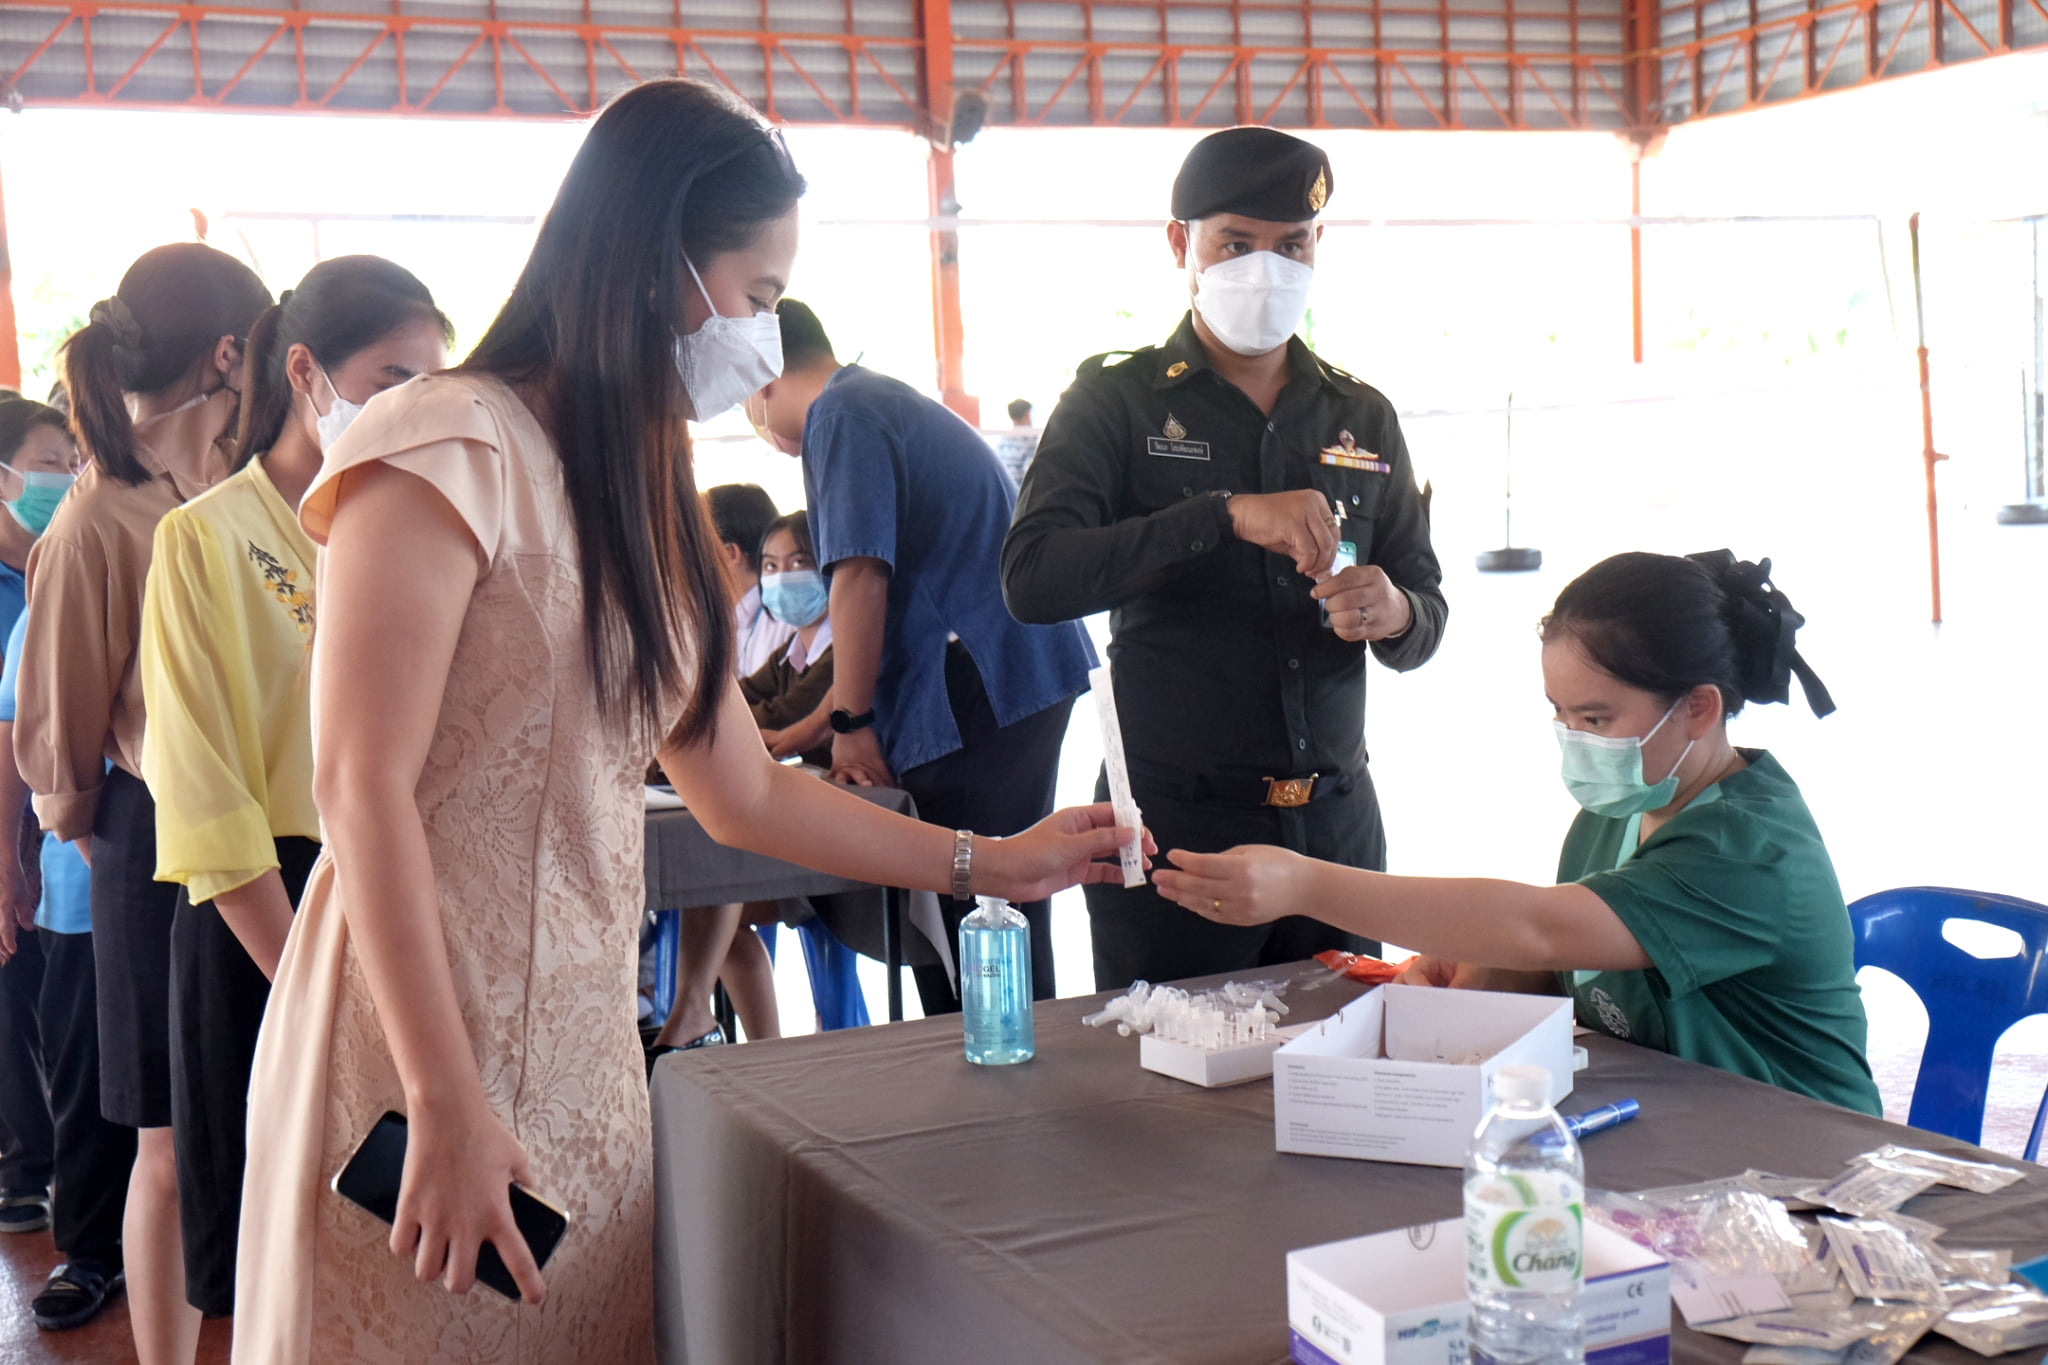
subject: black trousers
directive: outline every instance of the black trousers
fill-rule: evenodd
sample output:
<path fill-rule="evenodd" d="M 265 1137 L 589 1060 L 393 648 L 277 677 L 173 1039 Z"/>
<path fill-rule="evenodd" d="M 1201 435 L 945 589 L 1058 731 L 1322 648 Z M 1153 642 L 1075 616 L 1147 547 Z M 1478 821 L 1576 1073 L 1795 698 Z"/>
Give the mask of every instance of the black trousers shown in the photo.
<path fill-rule="evenodd" d="M 96 966 L 93 935 L 37 931 L 46 959 L 39 1017 L 48 1081 L 49 1106 L 54 1128 L 54 1177 L 52 1187 L 52 1228 L 55 1245 L 68 1259 L 94 1261 L 113 1270 L 122 1267 L 122 1218 L 136 1150 L 136 1130 L 107 1120 L 102 1114 Z"/>
<path fill-rule="evenodd" d="M 194 905 L 179 887 L 171 936 L 171 1106 L 188 1302 L 210 1317 L 232 1314 L 246 1147 L 247 1101 L 254 1052 L 271 985 L 211 901 Z M 321 846 L 303 837 L 275 840 L 286 897 L 296 906 Z"/>
<path fill-rule="evenodd" d="M 950 829 L 968 829 L 983 835 L 1006 837 L 1022 832 L 1052 812 L 1060 752 L 1073 704 L 1072 697 L 1007 726 L 998 726 L 981 676 L 966 648 L 957 641 L 950 644 L 945 665 L 949 699 L 963 742 L 962 749 L 898 775 L 899 784 L 914 797 L 921 820 Z M 1031 926 L 1033 998 L 1042 1000 L 1056 997 L 1050 900 L 1017 905 Z M 925 1015 L 959 1012 L 960 1001 L 942 965 L 912 968 Z M 956 959 L 959 922 L 974 909 L 973 902 L 941 897 L 941 912 Z"/>
<path fill-rule="evenodd" d="M 1300 961 L 1328 949 L 1377 953 L 1378 945 L 1305 916 L 1289 916 L 1261 926 L 1229 926 L 1210 921 L 1163 898 L 1151 882 L 1129 891 L 1114 883 L 1085 887 L 1090 915 L 1096 990 L 1124 990 L 1137 980 L 1158 983 Z M 1385 868 L 1385 840 L 1374 790 L 1365 766 L 1321 779 L 1330 786 L 1324 798 L 1294 809 L 1220 804 L 1160 775 L 1144 773 L 1133 763 L 1133 794 L 1158 845 L 1162 867 L 1169 849 L 1212 854 L 1244 843 L 1274 845 L 1328 861 L 1377 871 Z M 1108 800 L 1106 773 L 1098 779 L 1096 800 Z"/>
<path fill-rule="evenodd" d="M 91 917 L 99 985 L 100 1068 L 103 1112 L 112 1120 L 137 1128 L 167 1127 L 172 1123 L 169 1032 L 170 936 L 177 894 L 176 885 L 156 881 L 155 804 L 144 782 L 117 766 L 107 771 L 91 838 Z"/>
<path fill-rule="evenodd" d="M 47 1191 L 52 1177 L 53 1130 L 45 1086 L 43 1051 L 38 1015 L 45 974 L 45 956 L 39 931 L 17 930 L 17 952 L 0 970 L 0 1195 Z"/>

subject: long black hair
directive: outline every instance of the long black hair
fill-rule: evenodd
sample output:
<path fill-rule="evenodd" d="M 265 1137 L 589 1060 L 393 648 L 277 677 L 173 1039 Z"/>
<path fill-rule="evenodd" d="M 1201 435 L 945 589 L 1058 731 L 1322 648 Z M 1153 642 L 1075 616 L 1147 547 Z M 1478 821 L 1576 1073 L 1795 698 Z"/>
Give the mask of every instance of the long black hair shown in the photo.
<path fill-rule="evenodd" d="M 268 290 L 248 266 L 226 254 L 197 242 L 168 244 L 146 252 L 130 266 L 114 295 L 93 305 L 87 325 L 63 342 L 64 379 L 74 432 L 80 446 L 106 476 L 130 485 L 145 484 L 152 476 L 140 461 L 126 394 L 155 394 L 175 384 L 225 336 L 243 340 L 258 315 L 272 302 Z"/>
<path fill-rule="evenodd" d="M 645 719 L 656 720 L 671 699 L 686 699 L 677 737 L 688 742 L 709 730 L 731 666 L 734 633 L 717 539 L 696 490 L 676 356 L 684 321 L 685 253 L 701 270 L 715 255 L 742 247 L 792 208 L 805 189 L 778 136 L 744 105 L 718 89 L 681 79 L 649 81 L 618 96 L 596 120 L 568 171 L 509 301 L 462 368 L 538 389 L 558 454 L 578 539 L 590 662 L 602 710 L 613 714 L 623 701 Z"/>
<path fill-rule="evenodd" d="M 234 444 L 234 469 L 273 448 L 291 412 L 293 391 L 285 368 L 291 346 L 303 343 L 330 376 L 354 355 L 416 321 L 433 321 L 447 343 L 453 343 L 453 326 L 436 305 L 429 289 L 406 269 L 375 255 L 351 255 L 321 262 L 259 317 L 249 332 L 244 359 L 240 413 Z"/>
<path fill-rule="evenodd" d="M 1721 692 L 1724 715 L 1733 716 L 1748 702 L 1787 702 L 1791 677 L 1796 675 L 1815 715 L 1824 716 L 1836 709 L 1826 689 L 1796 650 L 1794 636 L 1805 620 L 1770 580 L 1771 561 L 1745 562 L 1724 549 L 1682 557 L 1632 551 L 1601 561 L 1565 587 L 1541 625 L 1544 642 L 1572 638 L 1596 666 L 1619 681 L 1673 703 L 1699 685 L 1711 684 Z"/>

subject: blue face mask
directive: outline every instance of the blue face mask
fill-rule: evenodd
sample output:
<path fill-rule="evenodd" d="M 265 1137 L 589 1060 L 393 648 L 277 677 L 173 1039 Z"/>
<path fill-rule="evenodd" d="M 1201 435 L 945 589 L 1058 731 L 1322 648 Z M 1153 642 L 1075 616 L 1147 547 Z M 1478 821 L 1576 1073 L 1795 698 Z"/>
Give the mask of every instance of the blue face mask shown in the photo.
<path fill-rule="evenodd" d="M 47 471 L 18 471 L 23 487 L 21 495 L 5 504 L 13 515 L 25 528 L 38 535 L 46 530 L 58 506 L 76 479 L 73 474 Z"/>
<path fill-rule="evenodd" d="M 1560 722 L 1553 722 L 1562 754 L 1562 778 L 1569 793 L 1587 812 L 1616 819 L 1660 809 L 1670 803 L 1679 785 L 1677 770 L 1695 744 L 1689 742 L 1665 778 L 1653 785 L 1643 779 L 1642 747 L 1683 703 L 1683 697 L 1642 737 L 1613 737 L 1572 730 Z"/>
<path fill-rule="evenodd" d="M 800 628 L 812 625 L 825 615 L 829 602 L 829 591 L 818 569 L 801 569 L 761 575 L 760 589 L 763 606 L 771 615 L 789 625 Z"/>

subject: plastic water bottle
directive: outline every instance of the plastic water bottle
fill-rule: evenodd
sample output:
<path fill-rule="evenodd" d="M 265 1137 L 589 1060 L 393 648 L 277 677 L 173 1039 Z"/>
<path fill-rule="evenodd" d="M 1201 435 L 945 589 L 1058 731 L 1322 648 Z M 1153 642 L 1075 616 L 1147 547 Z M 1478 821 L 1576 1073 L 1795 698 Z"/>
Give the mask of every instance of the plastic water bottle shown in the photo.
<path fill-rule="evenodd" d="M 962 920 L 959 932 L 958 963 L 966 1059 L 980 1065 L 1007 1065 L 1030 1060 L 1035 1052 L 1032 1000 L 1030 926 L 1020 911 L 1000 900 L 981 897 L 978 908 Z"/>
<path fill-rule="evenodd" d="M 1494 1075 L 1495 1106 L 1473 1135 L 1465 1165 L 1464 1214 L 1467 1248 L 1467 1282 L 1471 1311 L 1469 1342 L 1472 1365 L 1574 1365 L 1584 1359 L 1584 1330 L 1578 1301 L 1583 1282 L 1583 1163 L 1580 1149 L 1551 1104 L 1549 1071 L 1533 1066 L 1508 1066 Z"/>

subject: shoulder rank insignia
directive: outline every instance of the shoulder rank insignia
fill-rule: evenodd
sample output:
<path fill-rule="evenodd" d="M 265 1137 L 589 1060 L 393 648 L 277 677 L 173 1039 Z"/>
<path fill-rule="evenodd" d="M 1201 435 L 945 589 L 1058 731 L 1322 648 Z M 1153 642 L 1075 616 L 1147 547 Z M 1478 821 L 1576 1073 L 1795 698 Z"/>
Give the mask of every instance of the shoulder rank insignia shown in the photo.
<path fill-rule="evenodd" d="M 1340 430 L 1336 443 L 1321 450 L 1318 460 L 1325 465 L 1384 474 L 1391 473 L 1391 464 L 1381 459 L 1376 453 L 1359 448 L 1355 436 L 1347 430 Z"/>

